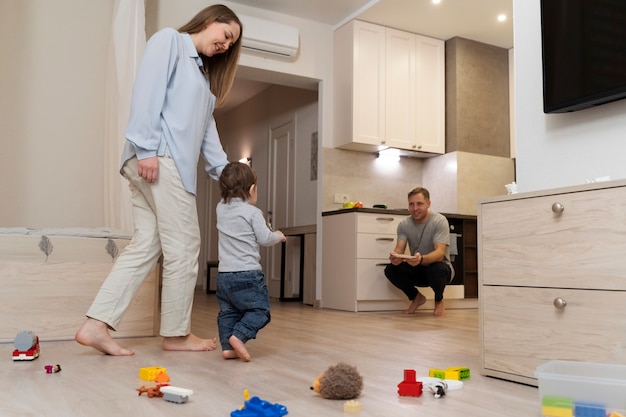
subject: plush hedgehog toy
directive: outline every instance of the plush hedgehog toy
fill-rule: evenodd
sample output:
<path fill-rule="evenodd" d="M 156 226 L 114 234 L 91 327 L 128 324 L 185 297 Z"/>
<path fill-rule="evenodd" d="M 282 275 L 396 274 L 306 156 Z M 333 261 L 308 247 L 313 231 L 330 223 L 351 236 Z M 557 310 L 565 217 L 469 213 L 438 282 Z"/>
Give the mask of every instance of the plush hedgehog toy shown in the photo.
<path fill-rule="evenodd" d="M 317 377 L 311 386 L 310 389 L 320 394 L 323 398 L 330 399 L 348 400 L 356 398 L 360 395 L 363 385 L 363 381 L 361 376 L 355 367 L 344 363 L 338 363 L 337 365 L 331 366 L 323 373 Z"/>

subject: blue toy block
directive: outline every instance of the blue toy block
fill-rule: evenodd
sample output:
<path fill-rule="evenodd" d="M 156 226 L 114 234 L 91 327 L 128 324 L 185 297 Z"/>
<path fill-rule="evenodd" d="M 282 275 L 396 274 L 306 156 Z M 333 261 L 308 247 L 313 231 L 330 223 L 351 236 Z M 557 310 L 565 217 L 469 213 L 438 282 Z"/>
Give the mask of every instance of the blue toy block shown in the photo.
<path fill-rule="evenodd" d="M 606 409 L 604 405 L 596 403 L 584 402 L 574 402 L 574 417 L 606 417 Z"/>
<path fill-rule="evenodd" d="M 281 417 L 288 414 L 287 408 L 279 403 L 273 404 L 258 397 L 253 397 L 244 402 L 244 408 L 231 412 L 230 417 Z"/>

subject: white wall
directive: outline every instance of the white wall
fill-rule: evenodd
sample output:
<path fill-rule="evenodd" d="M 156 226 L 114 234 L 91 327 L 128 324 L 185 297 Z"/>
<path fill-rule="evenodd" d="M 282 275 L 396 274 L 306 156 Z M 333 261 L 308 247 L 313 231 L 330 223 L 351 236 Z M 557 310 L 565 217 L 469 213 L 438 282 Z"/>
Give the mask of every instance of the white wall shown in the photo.
<path fill-rule="evenodd" d="M 101 227 L 104 223 L 104 168 L 103 155 L 105 96 L 104 86 L 107 52 L 114 1 L 58 0 L 1 0 L 0 5 L 0 143 L 0 227 Z M 300 55 L 292 62 L 243 55 L 239 64 L 271 71 L 288 81 L 305 79 L 316 84 L 320 79 L 320 97 L 330 97 L 332 66 L 332 27 L 279 14 L 269 14 L 261 10 L 224 2 L 238 12 L 274 20 L 299 27 L 301 44 Z M 153 29 L 168 26 L 179 27 L 210 2 L 196 0 L 146 0 L 146 16 Z M 331 103 L 323 104 L 324 115 L 318 116 L 321 125 L 330 127 Z M 320 144 L 325 138 L 325 127 L 319 133 Z"/>
<path fill-rule="evenodd" d="M 623 159 L 626 152 L 626 99 L 577 112 L 562 114 L 543 114 L 542 94 L 542 73 L 540 11 L 540 0 L 513 0 L 515 24 L 514 29 L 515 110 L 516 176 L 520 191 L 532 191 L 585 183 L 587 179 L 609 176 L 613 179 L 626 178 L 626 164 Z"/>
<path fill-rule="evenodd" d="M 104 84 L 108 44 L 113 8 L 113 1 L 55 0 L 0 1 L 0 123 L 0 227 L 102 227 L 104 212 L 103 182 L 104 98 Z"/>

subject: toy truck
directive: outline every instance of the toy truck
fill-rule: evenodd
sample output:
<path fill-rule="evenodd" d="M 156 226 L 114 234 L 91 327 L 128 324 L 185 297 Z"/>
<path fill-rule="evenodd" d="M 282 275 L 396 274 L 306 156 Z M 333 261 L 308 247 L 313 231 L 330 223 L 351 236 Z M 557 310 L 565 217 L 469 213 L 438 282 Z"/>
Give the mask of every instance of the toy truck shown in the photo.
<path fill-rule="evenodd" d="M 163 399 L 167 401 L 176 403 L 180 404 L 182 403 L 186 403 L 191 395 L 193 394 L 193 390 L 172 386 L 161 386 L 160 390 L 163 394 Z"/>

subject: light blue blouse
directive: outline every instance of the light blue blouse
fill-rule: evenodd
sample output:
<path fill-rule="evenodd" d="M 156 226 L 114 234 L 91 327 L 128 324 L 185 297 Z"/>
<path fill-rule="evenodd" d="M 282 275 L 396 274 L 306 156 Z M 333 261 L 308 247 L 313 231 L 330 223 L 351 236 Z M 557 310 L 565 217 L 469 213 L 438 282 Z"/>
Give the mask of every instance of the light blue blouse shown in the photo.
<path fill-rule="evenodd" d="M 122 157 L 121 166 L 136 154 L 139 160 L 155 156 L 164 156 L 167 148 L 168 155 L 174 160 L 181 177 L 185 190 L 193 194 L 197 193 L 197 167 L 201 151 L 205 161 L 205 170 L 213 179 L 218 179 L 223 167 L 229 162 L 222 147 L 213 114 L 216 99 L 210 90 L 208 81 L 202 73 L 202 62 L 189 35 L 167 27 L 154 34 L 147 43 L 142 61 L 137 72 L 133 91 L 129 121 L 125 134 L 126 142 Z"/>

